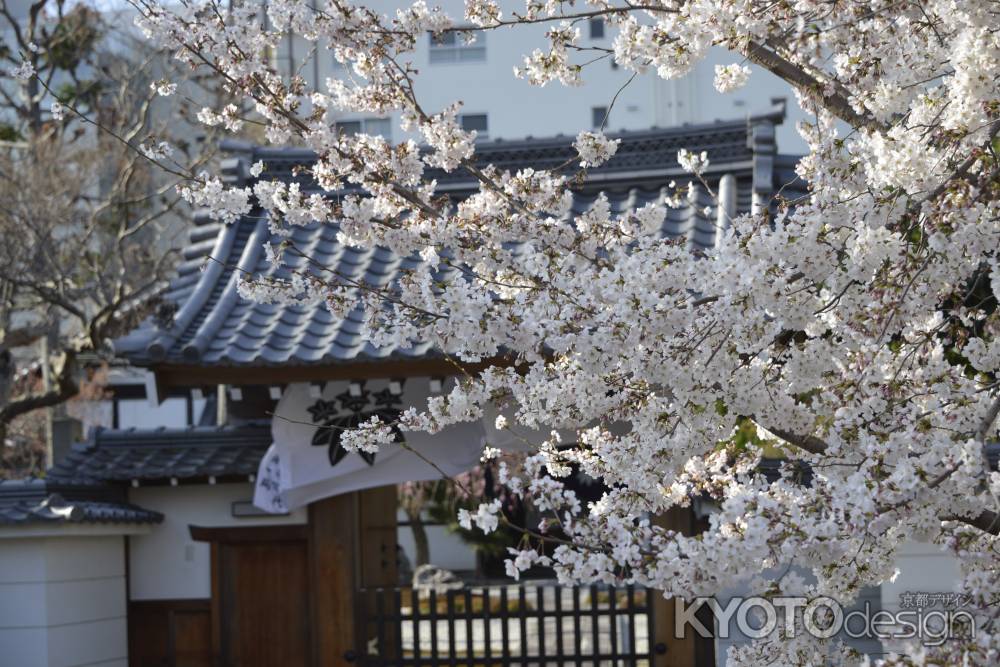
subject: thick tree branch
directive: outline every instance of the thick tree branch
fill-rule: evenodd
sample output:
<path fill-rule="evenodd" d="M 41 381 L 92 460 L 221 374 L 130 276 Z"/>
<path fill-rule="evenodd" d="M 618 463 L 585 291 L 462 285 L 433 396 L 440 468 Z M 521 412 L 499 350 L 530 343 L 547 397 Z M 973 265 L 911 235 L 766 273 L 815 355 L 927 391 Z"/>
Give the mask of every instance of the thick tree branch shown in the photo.
<path fill-rule="evenodd" d="M 75 350 L 65 350 L 56 368 L 55 387 L 45 392 L 23 396 L 15 399 L 0 408 L 0 433 L 4 432 L 11 421 L 17 417 L 35 410 L 60 404 L 75 396 L 80 391 L 75 379 L 76 355 Z"/>
<path fill-rule="evenodd" d="M 0 332 L 0 345 L 8 349 L 13 348 L 24 347 L 35 342 L 47 333 L 51 325 L 47 321 L 24 326 L 5 332 Z"/>
<path fill-rule="evenodd" d="M 828 94 L 824 93 L 825 84 L 799 66 L 780 56 L 776 51 L 754 41 L 748 40 L 740 46 L 740 50 L 748 60 L 763 67 L 793 85 L 806 91 L 811 91 L 820 98 L 824 107 L 836 116 L 853 127 L 884 131 L 889 128 L 872 117 L 857 113 L 843 94 L 839 92 Z"/>
<path fill-rule="evenodd" d="M 952 521 L 966 524 L 989 534 L 994 535 L 1000 534 L 1000 515 L 993 511 L 989 510 L 985 510 L 975 517 L 965 517 L 953 516 L 941 517 L 941 521 Z"/>
<path fill-rule="evenodd" d="M 802 435 L 789 432 L 782 429 L 776 429 L 767 427 L 767 430 L 781 439 L 799 448 L 815 454 L 823 454 L 828 448 L 827 443 L 816 436 L 810 435 Z"/>

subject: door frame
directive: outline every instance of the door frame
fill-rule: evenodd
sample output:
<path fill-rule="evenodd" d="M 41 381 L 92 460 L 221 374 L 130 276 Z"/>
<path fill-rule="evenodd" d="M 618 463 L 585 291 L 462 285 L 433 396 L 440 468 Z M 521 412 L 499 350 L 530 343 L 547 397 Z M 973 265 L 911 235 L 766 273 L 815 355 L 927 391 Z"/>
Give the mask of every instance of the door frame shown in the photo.
<path fill-rule="evenodd" d="M 210 542 L 211 548 L 212 644 L 216 665 L 221 659 L 221 581 L 219 545 L 227 543 L 273 541 L 304 541 L 307 549 L 311 655 L 313 667 L 349 667 L 356 658 L 360 642 L 364 641 L 362 625 L 356 622 L 358 592 L 361 587 L 396 585 L 397 569 L 396 514 L 397 508 L 396 485 L 390 485 L 341 494 L 308 504 L 308 523 L 225 527 L 188 526 L 194 541 Z"/>
<path fill-rule="evenodd" d="M 309 526 L 305 524 L 294 524 L 290 525 L 275 525 L 228 527 L 210 527 L 189 525 L 190 537 L 195 541 L 210 543 L 211 600 L 211 620 L 213 664 L 223 666 L 222 638 L 223 634 L 223 614 L 222 583 L 224 574 L 222 570 L 221 545 L 278 542 L 300 542 L 305 545 L 309 570 L 311 573 L 313 556 L 310 546 L 310 535 Z M 312 664 L 316 664 L 314 611 L 315 607 L 315 589 L 312 577 L 307 577 L 307 616 L 309 623 L 307 628 L 310 639 L 310 652 Z"/>

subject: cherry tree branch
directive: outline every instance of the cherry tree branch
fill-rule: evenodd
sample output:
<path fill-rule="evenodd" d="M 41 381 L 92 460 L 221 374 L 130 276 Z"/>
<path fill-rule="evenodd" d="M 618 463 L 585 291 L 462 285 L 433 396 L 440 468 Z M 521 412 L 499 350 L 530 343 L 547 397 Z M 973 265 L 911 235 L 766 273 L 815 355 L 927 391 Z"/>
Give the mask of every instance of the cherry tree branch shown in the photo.
<path fill-rule="evenodd" d="M 76 351 L 71 349 L 66 349 L 55 365 L 55 386 L 48 391 L 20 396 L 8 402 L 0 408 L 0 436 L 2 436 L 10 422 L 17 417 L 41 408 L 54 406 L 62 403 L 73 397 L 80 391 L 75 379 L 76 359 Z"/>

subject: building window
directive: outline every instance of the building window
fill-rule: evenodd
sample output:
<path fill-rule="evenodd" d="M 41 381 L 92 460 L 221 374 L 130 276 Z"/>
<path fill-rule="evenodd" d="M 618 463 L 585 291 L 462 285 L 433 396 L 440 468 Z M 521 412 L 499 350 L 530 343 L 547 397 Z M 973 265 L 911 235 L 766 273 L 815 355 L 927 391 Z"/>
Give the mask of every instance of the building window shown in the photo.
<path fill-rule="evenodd" d="M 460 114 L 459 119 L 461 127 L 464 131 L 477 131 L 477 139 L 483 139 L 488 138 L 488 121 L 487 114 Z"/>
<path fill-rule="evenodd" d="M 345 120 L 337 121 L 336 126 L 337 130 L 347 135 L 363 134 L 383 136 L 386 140 L 391 140 L 391 123 L 389 118 L 368 118 L 367 119 Z"/>
<path fill-rule="evenodd" d="M 447 32 L 436 35 L 429 34 L 430 48 L 429 62 L 432 64 L 447 63 L 482 62 L 486 60 L 485 32 L 481 30 L 470 30 L 462 33 Z"/>
<path fill-rule="evenodd" d="M 589 35 L 591 39 L 603 39 L 605 36 L 605 24 L 603 18 L 599 17 L 589 19 Z"/>
<path fill-rule="evenodd" d="M 605 119 L 608 114 L 608 108 L 603 106 L 598 107 L 592 107 L 592 127 L 596 129 L 602 127 L 602 125 L 606 125 Z"/>

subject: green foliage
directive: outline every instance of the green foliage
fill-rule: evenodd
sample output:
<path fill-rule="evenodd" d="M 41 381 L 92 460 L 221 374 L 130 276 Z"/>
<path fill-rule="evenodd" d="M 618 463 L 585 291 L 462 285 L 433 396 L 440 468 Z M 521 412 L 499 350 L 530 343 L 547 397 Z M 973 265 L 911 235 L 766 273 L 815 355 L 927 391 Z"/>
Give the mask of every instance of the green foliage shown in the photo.
<path fill-rule="evenodd" d="M 16 127 L 10 124 L 4 123 L 0 123 L 0 141 L 13 142 L 22 141 L 23 137 Z"/>
<path fill-rule="evenodd" d="M 90 57 L 103 34 L 98 13 L 90 8 L 79 6 L 70 12 L 55 26 L 46 44 L 45 54 L 50 67 L 69 72 L 73 72 Z"/>
<path fill-rule="evenodd" d="M 779 445 L 777 441 L 761 438 L 757 426 L 750 418 L 741 416 L 737 420 L 736 426 L 730 437 L 717 443 L 717 450 L 725 450 L 731 454 L 738 455 L 752 453 L 761 450 L 765 458 L 786 458 L 787 454 Z M 720 410 L 718 403 L 715 409 Z"/>

